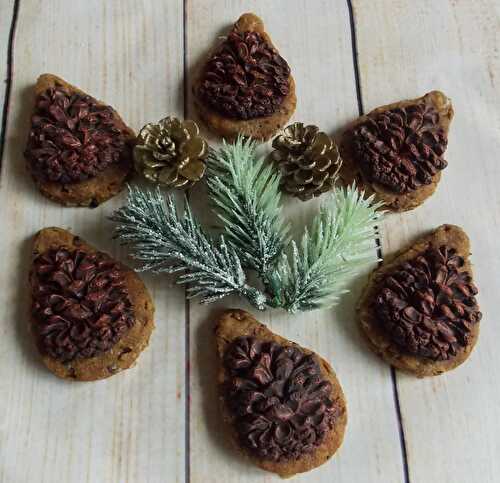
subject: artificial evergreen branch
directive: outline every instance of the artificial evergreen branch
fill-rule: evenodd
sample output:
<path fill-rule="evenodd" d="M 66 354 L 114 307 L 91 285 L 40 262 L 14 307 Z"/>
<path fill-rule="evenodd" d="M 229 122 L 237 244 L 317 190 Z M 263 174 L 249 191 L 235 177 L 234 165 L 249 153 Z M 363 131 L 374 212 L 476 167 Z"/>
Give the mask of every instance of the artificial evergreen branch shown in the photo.
<path fill-rule="evenodd" d="M 289 225 L 285 221 L 281 212 L 279 187 L 280 175 L 270 164 L 266 165 L 264 158 L 258 158 L 256 154 L 257 142 L 239 136 L 233 145 L 225 142 L 220 149 L 211 152 L 208 162 L 208 185 L 210 198 L 215 207 L 217 215 L 223 225 L 227 240 L 240 256 L 247 268 L 255 269 L 264 282 L 267 273 L 273 268 L 288 242 Z"/>
<path fill-rule="evenodd" d="M 155 191 L 142 191 L 137 188 L 129 188 L 127 205 L 116 211 L 111 219 L 118 224 L 115 230 L 115 235 L 122 243 L 133 247 L 132 257 L 142 264 L 140 270 L 167 273 L 183 272 L 178 278 L 178 283 L 184 284 L 189 283 L 188 297 L 201 297 L 202 303 L 209 303 L 231 294 L 236 293 L 246 298 L 258 309 L 265 309 L 266 296 L 256 288 L 249 286 L 239 256 L 232 247 L 227 245 L 222 235 L 216 242 L 209 237 L 194 218 L 187 202 L 183 216 L 178 216 L 174 201 L 171 195 L 164 199 L 158 187 Z"/>
<path fill-rule="evenodd" d="M 293 313 L 333 305 L 346 290 L 346 282 L 359 268 L 375 260 L 375 225 L 380 222 L 380 204 L 374 203 L 373 197 L 364 200 L 364 194 L 354 186 L 347 188 L 335 188 L 320 208 L 309 229 L 305 230 L 299 245 L 288 241 L 288 225 L 282 218 L 279 190 L 280 175 L 272 167 L 256 156 L 255 143 L 239 138 L 234 145 L 225 144 L 209 158 L 209 194 L 225 233 L 215 240 L 206 234 L 193 215 L 187 203 L 183 215 L 179 217 L 172 196 L 162 197 L 158 188 L 155 192 L 130 189 L 127 204 L 113 215 L 112 220 L 116 222 L 115 237 L 132 247 L 134 258 L 142 263 L 142 270 L 173 273 L 182 272 L 177 283 L 189 283 L 188 297 L 200 296 L 204 304 L 231 294 L 238 294 L 260 309 L 267 307 L 281 307 Z M 261 291 L 248 283 L 244 268 L 255 269 L 265 289 Z"/>

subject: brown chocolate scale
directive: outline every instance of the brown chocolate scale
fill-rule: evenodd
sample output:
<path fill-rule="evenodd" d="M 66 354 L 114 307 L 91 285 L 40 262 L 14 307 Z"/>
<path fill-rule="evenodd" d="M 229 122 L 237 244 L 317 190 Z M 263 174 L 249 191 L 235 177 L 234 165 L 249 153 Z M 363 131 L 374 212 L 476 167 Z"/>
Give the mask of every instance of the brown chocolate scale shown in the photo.
<path fill-rule="evenodd" d="M 41 352 L 64 363 L 79 358 L 90 358 L 110 349 L 134 323 L 133 312 L 123 274 L 119 266 L 102 253 L 86 253 L 80 250 L 69 251 L 64 248 L 58 248 L 39 255 L 34 261 L 31 277 L 32 302 L 32 326 Z"/>
<path fill-rule="evenodd" d="M 355 127 L 352 133 L 352 144 L 354 157 L 358 163 L 362 173 L 368 182 L 381 184 L 390 191 L 397 193 L 409 193 L 424 185 L 431 184 L 433 176 L 446 167 L 447 163 L 443 156 L 447 146 L 447 137 L 445 131 L 439 124 L 439 113 L 435 108 L 424 103 L 419 103 L 393 109 L 368 116 L 367 120 Z"/>
<path fill-rule="evenodd" d="M 273 115 L 291 90 L 289 81 L 290 69 L 287 63 L 271 45 L 257 32 L 240 32 L 233 30 L 209 60 L 203 71 L 199 88 L 197 93 L 199 98 L 211 108 L 225 116 L 243 120 Z"/>
<path fill-rule="evenodd" d="M 323 442 L 326 434 L 334 425 L 337 409 L 332 399 L 332 384 L 324 378 L 315 356 L 305 353 L 297 347 L 280 345 L 274 342 L 263 342 L 251 337 L 239 337 L 229 347 L 225 355 L 225 366 L 229 374 L 225 395 L 229 410 L 235 419 L 235 425 L 241 444 L 258 458 L 275 461 L 283 461 L 300 458 L 304 454 L 310 453 Z"/>
<path fill-rule="evenodd" d="M 31 128 L 26 149 L 24 154 L 36 179 L 43 182 L 56 182 L 62 184 L 74 183 L 92 178 L 112 164 L 130 158 L 131 152 L 126 143 L 126 135 L 119 127 L 112 108 L 100 104 L 90 96 L 72 91 L 61 85 L 49 88 L 36 97 L 35 111 L 31 119 Z"/>
<path fill-rule="evenodd" d="M 465 260 L 453 249 L 442 245 L 439 249 L 431 248 L 415 258 L 404 263 L 384 279 L 373 304 L 379 321 L 394 342 L 407 353 L 435 360 L 448 360 L 469 344 L 473 326 L 479 322 L 482 316 L 475 297 L 477 290 L 469 273 L 462 269 Z"/>

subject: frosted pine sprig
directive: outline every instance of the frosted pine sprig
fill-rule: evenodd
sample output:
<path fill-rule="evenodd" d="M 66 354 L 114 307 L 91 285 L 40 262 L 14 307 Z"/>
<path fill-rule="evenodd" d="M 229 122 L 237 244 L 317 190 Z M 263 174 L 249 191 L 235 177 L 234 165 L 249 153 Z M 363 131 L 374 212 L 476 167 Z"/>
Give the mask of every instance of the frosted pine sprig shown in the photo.
<path fill-rule="evenodd" d="M 257 308 L 280 307 L 292 313 L 334 305 L 347 290 L 347 283 L 356 272 L 377 259 L 375 250 L 376 228 L 382 216 L 381 205 L 374 202 L 373 197 L 367 198 L 354 185 L 347 188 L 336 188 L 328 195 L 309 227 L 305 229 L 299 244 L 289 240 L 289 227 L 281 211 L 278 173 L 257 156 L 255 142 L 239 139 L 233 144 L 224 144 L 218 151 L 211 154 L 209 162 L 209 197 L 223 227 L 223 234 L 216 239 L 206 233 L 197 221 L 187 202 L 183 214 L 179 216 L 172 196 L 163 197 L 159 191 L 144 191 L 130 187 L 127 203 L 111 217 L 116 222 L 115 237 L 131 247 L 132 255 L 141 265 L 140 269 L 158 272 L 179 273 L 178 283 L 189 284 L 188 297 L 201 297 L 202 303 L 208 303 L 232 294 L 238 294 Z M 262 283 L 262 290 L 249 284 L 245 270 L 255 270 Z"/>
<path fill-rule="evenodd" d="M 187 203 L 183 215 L 179 217 L 172 195 L 164 198 L 158 188 L 154 191 L 142 191 L 137 188 L 129 188 L 127 204 L 112 215 L 111 220 L 117 223 L 114 233 L 121 243 L 132 247 L 132 258 L 141 263 L 139 270 L 144 271 L 175 273 L 182 272 L 177 281 L 181 284 L 191 284 L 188 289 L 189 297 L 201 297 L 202 303 L 209 303 L 231 294 L 236 293 L 246 298 L 259 309 L 264 309 L 266 297 L 257 289 L 248 285 L 241 261 L 233 248 L 227 245 L 223 236 L 216 241 L 206 234 L 194 217 Z"/>

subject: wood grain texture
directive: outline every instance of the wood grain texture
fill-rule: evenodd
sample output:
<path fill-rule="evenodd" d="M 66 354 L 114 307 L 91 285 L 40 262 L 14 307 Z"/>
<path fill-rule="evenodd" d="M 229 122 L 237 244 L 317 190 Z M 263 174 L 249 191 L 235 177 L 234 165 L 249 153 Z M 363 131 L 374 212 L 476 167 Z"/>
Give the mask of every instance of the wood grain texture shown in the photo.
<path fill-rule="evenodd" d="M 191 339 L 191 409 L 190 454 L 191 482 L 196 483 L 213 483 L 223 481 L 238 483 L 274 481 L 276 477 L 250 465 L 230 446 L 217 405 L 215 382 L 215 344 L 212 332 L 217 312 L 223 307 L 240 307 L 250 311 L 278 334 L 316 351 L 331 363 L 344 389 L 348 405 L 349 420 L 344 444 L 332 460 L 310 473 L 295 477 L 294 481 L 369 483 L 401 481 L 403 474 L 397 424 L 389 369 L 368 354 L 355 327 L 353 305 L 359 293 L 359 279 L 353 283 L 354 292 L 345 298 L 338 309 L 318 311 L 292 317 L 280 311 L 255 312 L 239 299 L 224 300 L 219 306 L 202 307 L 192 301 L 190 313 Z M 316 124 L 328 132 L 334 132 L 357 114 L 357 106 L 347 2 L 291 0 L 284 2 L 238 1 L 228 0 L 207 3 L 201 0 L 189 0 L 187 12 L 187 35 L 189 79 L 219 35 L 224 35 L 242 13 L 252 11 L 262 18 L 271 38 L 290 65 L 297 84 L 297 111 L 292 119 Z M 286 197 L 286 211 L 298 229 L 308 222 L 317 207 L 317 202 L 305 203 Z M 206 215 L 206 202 L 202 192 L 193 190 L 192 196 Z M 190 102 L 188 116 L 196 116 Z M 214 220 L 206 216 L 208 222 Z"/>
<path fill-rule="evenodd" d="M 451 481 L 455 483 L 498 482 L 500 472 L 500 387 L 496 370 L 500 364 L 500 354 L 497 347 L 500 329 L 495 318 L 499 287 L 500 258 L 498 254 L 500 199 L 498 185 L 500 178 L 500 107 L 498 96 L 500 89 L 500 56 L 499 52 L 500 4 L 494 0 L 471 2 L 457 0 L 435 1 L 431 0 L 391 2 L 390 8 L 385 0 L 370 1 L 360 0 L 355 2 L 362 92 L 366 110 L 391 101 L 417 96 L 435 88 L 441 89 L 452 99 L 456 115 L 451 127 L 447 157 L 450 165 L 444 172 L 436 194 L 421 207 L 408 214 L 390 216 L 385 223 L 384 253 L 393 252 L 404 246 L 414 237 L 446 222 L 461 225 L 471 237 L 472 257 L 483 317 L 479 342 L 469 361 L 452 373 L 434 379 L 418 380 L 398 374 L 398 385 L 409 459 L 410 481 L 416 483 L 435 481 Z"/>
<path fill-rule="evenodd" d="M 165 278 L 144 277 L 157 305 L 156 328 L 149 347 L 139 358 L 137 366 L 108 380 L 94 383 L 70 383 L 58 380 L 41 366 L 27 331 L 29 303 L 27 280 L 31 237 L 40 227 L 57 225 L 71 230 L 124 261 L 124 253 L 110 239 L 111 224 L 105 218 L 123 202 L 123 194 L 94 210 L 62 208 L 41 196 L 25 172 L 22 155 L 28 130 L 34 83 L 39 73 L 48 72 L 58 74 L 115 107 L 130 126 L 138 130 L 146 121 L 158 119 L 168 113 L 182 114 L 183 87 L 182 2 L 110 1 L 89 0 L 82 2 L 22 0 L 15 39 L 13 82 L 2 183 L 0 191 L 1 220 L 0 257 L 2 264 L 0 275 L 0 448 L 0 481 L 5 483 L 32 482 L 184 482 L 184 382 L 185 378 L 184 333 L 185 307 L 182 290 L 171 289 L 171 281 Z"/>
<path fill-rule="evenodd" d="M 333 134 L 358 115 L 348 7 L 346 0 L 214 0 L 119 0 L 70 2 L 63 0 L 21 0 L 14 47 L 12 87 L 0 190 L 0 317 L 0 483 L 107 482 L 245 483 L 276 481 L 275 477 L 251 466 L 231 447 L 221 421 L 215 389 L 216 355 L 212 328 L 221 308 L 240 307 L 250 311 L 277 333 L 319 353 L 333 365 L 347 398 L 349 419 L 344 444 L 331 462 L 293 481 L 325 483 L 403 483 L 404 467 L 390 369 L 367 350 L 355 326 L 354 307 L 366 277 L 352 281 L 353 292 L 335 309 L 291 316 L 275 310 L 260 314 L 235 298 L 205 308 L 193 301 L 186 307 L 183 290 L 167 277 L 144 277 L 157 306 L 156 327 L 149 346 L 133 369 L 98 383 L 69 383 L 56 379 L 41 365 L 27 331 L 28 315 L 27 275 L 31 236 L 42 227 L 56 225 L 68 228 L 125 262 L 125 252 L 110 240 L 111 225 L 105 218 L 125 200 L 123 194 L 95 210 L 62 208 L 43 198 L 26 175 L 22 153 L 28 129 L 34 82 L 40 73 L 53 72 L 115 107 L 133 129 L 169 114 L 184 115 L 184 86 L 190 88 L 194 71 L 215 40 L 246 10 L 261 16 L 275 44 L 290 64 L 297 83 L 298 108 L 293 120 L 316 124 Z M 478 347 L 466 365 L 447 375 L 423 381 L 397 374 L 397 381 L 411 482 L 493 483 L 500 473 L 500 389 L 495 372 L 500 362 L 496 345 L 500 332 L 492 316 L 499 286 L 500 258 L 496 252 L 500 233 L 500 108 L 498 99 L 500 71 L 500 4 L 495 0 L 354 0 L 362 97 L 366 111 L 384 103 L 414 97 L 438 87 L 453 99 L 456 115 L 451 128 L 447 157 L 450 163 L 435 195 L 411 214 L 391 215 L 384 225 L 384 252 L 389 253 L 407 244 L 412 238 L 445 222 L 463 226 L 471 238 L 472 256 L 484 318 Z M 0 0 L 0 68 L 6 73 L 8 39 L 14 0 Z M 310 219 L 319 203 L 285 199 L 287 212 L 298 231 Z M 195 207 L 208 224 L 213 223 L 202 187 L 191 192 Z M 187 117 L 196 117 L 188 90 Z M 0 87 L 0 106 L 6 93 L 4 83 Z"/>

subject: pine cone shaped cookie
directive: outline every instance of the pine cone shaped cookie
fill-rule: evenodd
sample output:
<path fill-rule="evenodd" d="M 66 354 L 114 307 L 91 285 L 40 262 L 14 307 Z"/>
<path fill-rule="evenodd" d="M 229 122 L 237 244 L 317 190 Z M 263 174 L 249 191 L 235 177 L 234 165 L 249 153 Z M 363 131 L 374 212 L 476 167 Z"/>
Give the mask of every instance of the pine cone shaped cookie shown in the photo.
<path fill-rule="evenodd" d="M 289 126 L 278 136 L 272 142 L 274 150 L 269 157 L 280 167 L 282 175 L 282 190 L 287 193 L 305 201 L 333 189 L 342 162 L 336 143 L 326 133 L 319 131 L 318 127 L 311 125 L 305 126 L 301 123 L 294 123 Z"/>
<path fill-rule="evenodd" d="M 440 374 L 456 367 L 468 358 L 478 338 L 481 315 L 476 299 L 477 289 L 472 280 L 472 272 L 469 260 L 469 241 L 462 229 L 452 225 L 443 225 L 430 235 L 419 240 L 411 247 L 375 270 L 363 295 L 359 307 L 359 318 L 362 329 L 371 347 L 392 365 L 420 377 Z"/>
<path fill-rule="evenodd" d="M 104 253 L 97 250 L 80 238 L 61 228 L 45 228 L 35 235 L 32 266 L 29 278 L 32 298 L 31 313 L 31 330 L 43 361 L 49 370 L 59 377 L 72 380 L 89 381 L 106 378 L 132 366 L 142 351 L 147 347 L 154 325 L 154 305 L 147 289 L 136 273 Z"/>
<path fill-rule="evenodd" d="M 218 378 L 222 411 L 237 447 L 257 466 L 286 478 L 312 469 L 324 463 L 335 453 L 342 443 L 347 421 L 347 408 L 342 389 L 330 365 L 315 353 L 273 333 L 257 321 L 248 313 L 241 310 L 228 310 L 219 320 L 215 329 L 218 356 L 220 361 Z"/>
<path fill-rule="evenodd" d="M 139 134 L 137 144 L 134 149 L 135 170 L 149 180 L 168 187 L 181 188 L 189 188 L 203 177 L 206 169 L 205 159 L 208 155 L 208 144 L 199 134 L 199 129 L 196 123 L 190 120 L 182 121 L 173 117 L 167 117 L 155 124 L 151 123 L 144 126 Z"/>
<path fill-rule="evenodd" d="M 78 88 L 51 74 L 43 74 L 38 78 L 35 88 L 35 102 L 27 144 L 24 154 L 29 172 L 43 195 L 65 206 L 84 206 L 95 207 L 119 193 L 133 172 L 132 153 L 135 135 L 113 108 L 95 99 Z"/>
<path fill-rule="evenodd" d="M 344 164 L 340 174 L 346 184 L 350 184 L 354 181 L 369 194 L 374 193 L 378 201 L 383 201 L 388 209 L 395 211 L 408 211 L 418 206 L 434 192 L 440 179 L 442 170 L 446 168 L 448 163 L 444 158 L 449 127 L 453 114 L 452 102 L 440 91 L 433 91 L 420 98 L 396 103 L 378 108 L 355 121 L 343 134 L 340 149 Z"/>
<path fill-rule="evenodd" d="M 226 37 L 213 50 L 201 69 L 193 87 L 196 106 L 200 116 L 214 132 L 226 138 L 234 138 L 239 134 L 258 139 L 267 140 L 283 127 L 294 112 L 296 105 L 295 84 L 288 64 L 273 45 L 261 19 L 252 13 L 245 13 L 240 17 Z"/>

